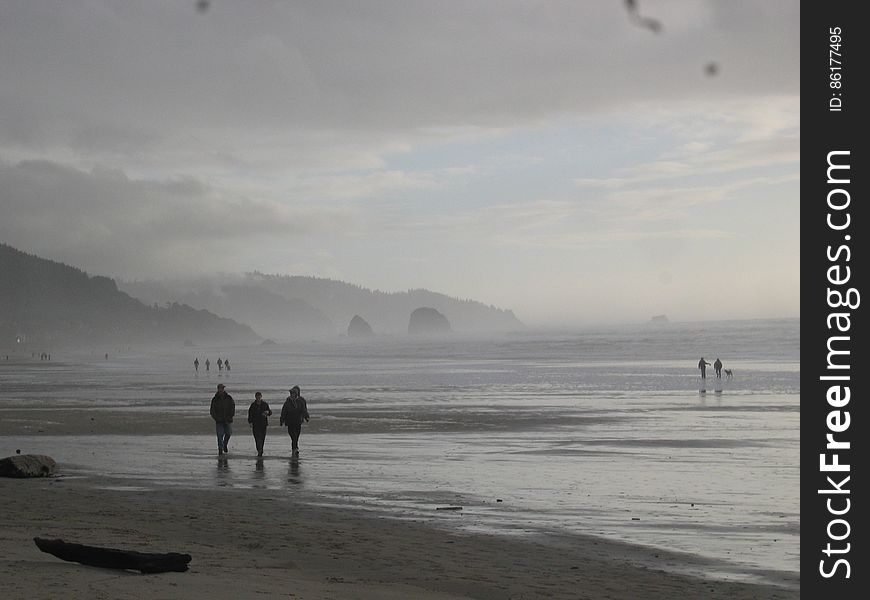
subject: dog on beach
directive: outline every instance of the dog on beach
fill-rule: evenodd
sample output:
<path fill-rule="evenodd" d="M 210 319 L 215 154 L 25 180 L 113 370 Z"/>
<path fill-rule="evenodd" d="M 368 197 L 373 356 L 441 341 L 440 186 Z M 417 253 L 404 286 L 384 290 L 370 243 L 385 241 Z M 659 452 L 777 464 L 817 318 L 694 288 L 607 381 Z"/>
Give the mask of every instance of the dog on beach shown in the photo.
<path fill-rule="evenodd" d="M 724 372 L 726 376 L 726 379 L 732 379 L 733 376 L 732 371 L 731 369 L 723 369 Z"/>

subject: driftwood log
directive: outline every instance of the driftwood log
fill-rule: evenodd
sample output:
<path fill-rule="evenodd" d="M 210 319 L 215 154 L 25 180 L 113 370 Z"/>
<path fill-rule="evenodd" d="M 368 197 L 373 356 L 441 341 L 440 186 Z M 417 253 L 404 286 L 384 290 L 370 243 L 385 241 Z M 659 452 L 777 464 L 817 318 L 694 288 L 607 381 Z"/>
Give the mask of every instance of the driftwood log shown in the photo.
<path fill-rule="evenodd" d="M 49 539 L 37 537 L 33 539 L 40 550 L 53 555 L 63 560 L 97 567 L 128 570 L 135 570 L 145 573 L 180 572 L 187 571 L 191 558 L 190 554 L 174 553 L 147 553 L 69 543 L 59 539 Z"/>

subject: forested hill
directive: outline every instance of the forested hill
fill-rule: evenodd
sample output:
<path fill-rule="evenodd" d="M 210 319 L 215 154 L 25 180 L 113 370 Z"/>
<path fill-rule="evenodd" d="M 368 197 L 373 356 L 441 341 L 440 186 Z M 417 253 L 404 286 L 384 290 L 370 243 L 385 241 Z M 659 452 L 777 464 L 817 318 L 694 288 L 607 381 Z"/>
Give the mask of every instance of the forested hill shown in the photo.
<path fill-rule="evenodd" d="M 87 344 L 99 342 L 138 343 L 183 342 L 188 339 L 197 342 L 256 342 L 261 338 L 249 327 L 206 311 L 175 303 L 162 306 L 149 306 L 118 290 L 114 280 L 100 276 L 90 276 L 80 269 L 24 253 L 0 242 L 0 345 L 7 346 L 19 340 L 28 344 Z"/>
<path fill-rule="evenodd" d="M 271 275 L 255 272 L 245 275 L 195 280 L 119 282 L 121 289 L 148 303 L 182 302 L 248 323 L 261 335 L 282 340 L 313 336 L 332 336 L 346 333 L 350 322 L 356 314 L 370 324 L 376 334 L 407 334 L 411 312 L 422 307 L 434 308 L 445 315 L 454 332 L 507 332 L 522 329 L 523 325 L 512 312 L 472 300 L 462 300 L 426 290 L 412 290 L 405 292 L 387 293 L 336 280 L 302 276 Z"/>
<path fill-rule="evenodd" d="M 254 272 L 246 276 L 246 281 L 251 285 L 257 285 L 284 296 L 298 298 L 319 309 L 345 328 L 354 315 L 360 315 L 378 332 L 394 333 L 407 332 L 410 314 L 419 307 L 433 307 L 446 316 L 455 332 L 504 332 L 520 330 L 524 327 L 511 310 L 503 309 L 471 299 L 460 299 L 424 289 L 416 289 L 403 292 L 382 292 L 335 280 L 301 276 L 270 275 Z"/>

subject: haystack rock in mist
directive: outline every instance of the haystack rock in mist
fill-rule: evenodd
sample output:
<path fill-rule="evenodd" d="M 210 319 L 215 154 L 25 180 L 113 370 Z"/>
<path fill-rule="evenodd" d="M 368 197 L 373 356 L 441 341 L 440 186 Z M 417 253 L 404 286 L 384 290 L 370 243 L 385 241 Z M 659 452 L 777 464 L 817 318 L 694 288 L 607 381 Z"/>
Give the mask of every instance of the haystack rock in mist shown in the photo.
<path fill-rule="evenodd" d="M 373 329 L 367 321 L 358 315 L 354 315 L 349 324 L 347 330 L 347 335 L 350 337 L 369 337 L 373 335 Z"/>
<path fill-rule="evenodd" d="M 446 317 L 434 308 L 428 307 L 421 307 L 416 309 L 411 313 L 408 326 L 408 334 L 435 334 L 448 333 L 452 330 L 450 323 Z"/>
<path fill-rule="evenodd" d="M 58 345 L 81 346 L 103 343 L 123 344 L 148 343 L 218 342 L 251 343 L 259 341 L 260 337 L 248 326 L 187 305 L 169 302 L 161 305 L 147 305 L 119 290 L 114 280 L 101 276 L 90 276 L 77 268 L 24 253 L 4 244 L 0 244 L 0 347 L 38 351 Z"/>
<path fill-rule="evenodd" d="M 180 302 L 228 317 L 251 326 L 254 331 L 280 341 L 338 336 L 346 331 L 340 324 L 349 323 L 354 316 L 365 315 L 365 320 L 377 334 L 393 335 L 406 334 L 408 330 L 408 315 L 415 309 L 422 306 L 433 308 L 446 317 L 453 331 L 464 333 L 501 333 L 522 330 L 525 326 L 511 311 L 468 299 L 459 299 L 423 289 L 410 290 L 406 292 L 383 292 L 340 281 L 303 276 L 271 275 L 254 272 L 243 275 L 181 280 L 118 282 L 121 289 L 146 303 Z"/>

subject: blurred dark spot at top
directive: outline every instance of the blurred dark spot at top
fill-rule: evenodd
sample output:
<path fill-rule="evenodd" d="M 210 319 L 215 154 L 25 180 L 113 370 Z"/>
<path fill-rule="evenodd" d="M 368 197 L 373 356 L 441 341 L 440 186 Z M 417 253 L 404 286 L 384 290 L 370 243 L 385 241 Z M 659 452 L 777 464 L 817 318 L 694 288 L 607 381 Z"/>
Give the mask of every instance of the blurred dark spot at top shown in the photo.
<path fill-rule="evenodd" d="M 652 18 L 643 16 L 641 15 L 637 0 L 624 0 L 625 7 L 629 15 L 630 20 L 637 25 L 648 29 L 654 33 L 659 33 L 663 27 L 660 21 Z"/>
<path fill-rule="evenodd" d="M 210 6 L 210 0 L 197 0 L 196 4 L 196 8 L 197 12 L 202 13 L 206 13 Z"/>
<path fill-rule="evenodd" d="M 705 65 L 704 71 L 707 76 L 714 76 L 718 74 L 719 70 L 719 65 L 715 62 L 711 61 Z"/>

